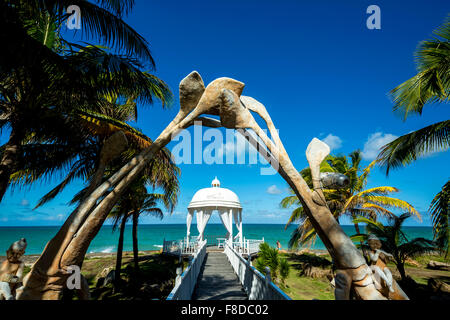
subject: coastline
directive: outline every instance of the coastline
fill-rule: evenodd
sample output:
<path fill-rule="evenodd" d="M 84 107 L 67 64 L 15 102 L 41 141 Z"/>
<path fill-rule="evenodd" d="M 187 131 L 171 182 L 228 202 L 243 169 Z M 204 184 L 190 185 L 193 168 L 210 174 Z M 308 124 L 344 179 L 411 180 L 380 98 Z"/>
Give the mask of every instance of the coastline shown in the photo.
<path fill-rule="evenodd" d="M 312 249 L 305 248 L 297 250 L 280 250 L 280 253 L 292 253 L 299 254 L 308 253 L 318 255 L 320 256 L 329 254 L 327 250 L 319 249 Z M 96 259 L 116 256 L 116 252 L 111 253 L 99 252 L 90 252 L 85 255 L 85 259 Z M 26 254 L 21 258 L 24 263 L 26 267 L 31 267 L 34 263 L 40 256 L 40 254 L 32 254 L 28 255 Z M 143 250 L 139 251 L 139 255 L 144 255 L 153 254 L 162 251 L 160 250 Z M 131 255 L 134 253 L 131 251 L 123 251 L 123 255 Z M 0 258 L 0 263 L 7 259 L 3 254 Z"/>

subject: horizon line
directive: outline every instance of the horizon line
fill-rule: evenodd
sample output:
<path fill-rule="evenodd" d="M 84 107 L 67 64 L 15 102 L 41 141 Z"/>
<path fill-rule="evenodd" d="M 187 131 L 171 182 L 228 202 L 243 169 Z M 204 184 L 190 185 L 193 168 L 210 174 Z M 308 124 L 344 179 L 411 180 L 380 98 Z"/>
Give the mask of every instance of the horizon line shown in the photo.
<path fill-rule="evenodd" d="M 41 227 L 63 227 L 60 225 L 12 225 L 10 226 L 0 226 L 0 228 L 24 228 L 30 227 L 28 228 Z M 143 224 L 139 224 L 138 226 L 157 225 L 187 225 L 184 223 L 147 223 Z M 243 225 L 285 225 L 285 223 L 243 223 Z M 432 227 L 432 225 L 403 225 L 406 227 Z M 340 226 L 354 226 L 354 224 L 340 224 Z M 218 223 L 211 223 L 207 225 L 222 225 L 224 224 Z M 113 224 L 104 224 L 101 226 L 113 226 Z M 191 225 L 197 225 L 196 223 L 192 223 Z M 126 225 L 131 225 L 131 223 L 127 223 Z M 297 224 L 291 224 L 294 225 L 299 225 Z"/>

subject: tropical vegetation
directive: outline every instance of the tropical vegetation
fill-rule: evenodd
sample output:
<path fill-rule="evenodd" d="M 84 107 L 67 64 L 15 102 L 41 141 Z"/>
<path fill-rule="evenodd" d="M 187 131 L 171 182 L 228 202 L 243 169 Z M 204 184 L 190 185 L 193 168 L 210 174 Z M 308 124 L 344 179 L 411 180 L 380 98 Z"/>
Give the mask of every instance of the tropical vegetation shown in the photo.
<path fill-rule="evenodd" d="M 352 219 L 358 216 L 370 217 L 373 219 L 380 217 L 390 217 L 394 215 L 391 209 L 401 209 L 405 210 L 419 218 L 420 215 L 414 207 L 406 201 L 389 196 L 399 191 L 397 188 L 389 186 L 382 186 L 366 188 L 368 181 L 368 177 L 376 162 L 374 161 L 364 168 L 361 167 L 362 156 L 360 151 L 356 150 L 348 156 L 342 155 L 330 155 L 321 163 L 321 172 L 336 172 L 346 175 L 350 181 L 348 187 L 340 189 L 324 189 L 323 191 L 331 212 L 338 222 L 344 216 L 350 216 Z M 286 208 L 295 207 L 286 225 L 286 229 L 291 224 L 298 223 L 298 227 L 293 232 L 288 245 L 292 248 L 296 248 L 300 245 L 311 243 L 315 240 L 316 235 L 315 231 L 298 198 L 291 189 L 291 195 L 282 199 L 280 204 L 282 208 Z M 309 168 L 305 168 L 300 173 L 310 187 L 312 188 L 312 180 Z M 359 233 L 359 226 L 355 223 L 355 231 Z"/>
<path fill-rule="evenodd" d="M 74 197 L 72 203 L 80 203 L 104 181 L 135 155 L 152 144 L 150 139 L 128 123 L 137 120 L 139 105 L 150 105 L 158 99 L 164 108 L 169 106 L 173 96 L 166 84 L 151 73 L 156 67 L 146 40 L 125 22 L 124 18 L 133 8 L 134 0 L 57 1 L 53 0 L 32 1 L 16 0 L 0 0 L 0 29 L 9 31 L 0 33 L 1 41 L 8 44 L 0 58 L 0 130 L 6 129 L 10 139 L 0 148 L 0 202 L 9 186 L 28 186 L 39 181 L 60 180 L 59 184 L 42 198 L 37 207 L 54 198 L 76 179 L 80 179 L 88 185 Z M 170 153 L 165 149 L 158 152 L 143 173 L 139 194 L 142 198 L 133 200 L 133 214 L 136 257 L 137 253 L 137 226 L 140 213 L 157 212 L 156 201 L 160 200 L 171 213 L 178 193 L 178 170 L 171 160 Z M 81 13 L 82 38 L 97 41 L 93 43 L 77 41 L 65 27 L 69 14 L 65 11 L 72 5 L 78 6 Z M 132 192 L 130 188 L 122 194 L 122 204 L 128 200 Z M 70 217 L 58 234 L 64 235 L 70 222 Z M 147 185 L 155 189 L 147 195 Z M 40 271 L 31 270 L 31 278 Z M 156 194 L 159 187 L 163 195 Z M 90 224 L 93 231 L 98 226 Z"/>
<path fill-rule="evenodd" d="M 169 198 L 166 194 L 148 193 L 146 183 L 152 181 L 147 181 L 150 176 L 142 176 L 139 180 L 135 181 L 114 207 L 109 216 L 114 220 L 114 230 L 120 223 L 120 232 L 117 251 L 115 274 L 116 285 L 120 283 L 120 277 L 122 261 L 124 234 L 126 223 L 130 218 L 132 221 L 132 233 L 133 255 L 133 264 L 135 273 L 139 272 L 138 227 L 139 217 L 144 214 L 149 214 L 161 219 L 164 215 L 163 211 L 158 205 L 159 201 L 167 210 L 172 210 L 176 203 L 176 197 Z M 176 189 L 178 188 L 178 181 L 174 181 L 170 187 Z"/>
<path fill-rule="evenodd" d="M 259 248 L 258 257 L 256 260 L 256 269 L 265 275 L 267 266 L 270 270 L 270 275 L 273 282 L 280 280 L 283 285 L 286 279 L 289 275 L 290 270 L 290 266 L 285 258 L 280 257 L 279 253 L 277 249 L 270 246 L 268 243 L 265 242 L 260 244 Z"/>
<path fill-rule="evenodd" d="M 358 217 L 353 220 L 354 223 L 366 223 L 366 233 L 362 233 L 352 236 L 352 239 L 361 243 L 366 242 L 370 234 L 377 236 L 381 241 L 383 250 L 393 255 L 393 261 L 399 272 L 402 280 L 407 280 L 407 276 L 405 270 L 405 262 L 409 259 L 425 254 L 434 252 L 436 249 L 435 243 L 429 239 L 421 238 L 415 238 L 410 241 L 402 230 L 402 225 L 411 215 L 408 213 L 404 213 L 399 216 L 392 215 L 387 226 L 382 224 L 382 223 L 366 217 Z M 368 248 L 366 244 L 366 249 Z"/>
<path fill-rule="evenodd" d="M 421 115 L 425 106 L 436 105 L 445 106 L 449 99 L 450 85 L 450 18 L 447 18 L 443 25 L 435 30 L 433 39 L 422 41 L 415 53 L 417 68 L 417 74 L 390 91 L 394 104 L 393 111 L 402 115 L 404 122 L 412 115 Z M 378 161 L 385 168 L 387 176 L 390 170 L 407 165 L 430 153 L 448 150 L 450 143 L 450 120 L 444 120 L 401 136 L 383 147 L 378 157 Z M 431 203 L 430 209 L 432 216 L 434 239 L 439 242 L 447 256 L 450 251 L 449 243 L 450 231 L 449 226 L 448 193 L 450 181 L 447 181 Z"/>
<path fill-rule="evenodd" d="M 122 20 L 122 16 L 132 8 L 133 1 L 96 1 L 96 4 L 86 1 L 75 1 L 82 11 L 83 31 L 87 36 L 98 39 L 103 46 L 68 42 L 63 36 L 64 24 L 67 18 L 65 10 L 74 1 L 39 1 L 1 0 L 0 5 L 2 29 L 11 31 L 2 33 L 2 41 L 8 44 L 8 49 L 2 57 L 0 75 L 0 129 L 7 128 L 11 131 L 8 141 L 0 148 L 0 201 L 11 183 L 28 185 L 43 178 L 49 178 L 58 172 L 63 174 L 66 169 L 78 164 L 81 155 L 90 151 L 92 140 L 105 138 L 105 132 L 98 127 L 127 131 L 134 135 L 133 129 L 122 122 L 137 116 L 136 102 L 150 104 L 157 98 L 166 106 L 173 96 L 166 84 L 148 72 L 154 70 L 155 65 L 146 41 Z M 117 105 L 125 105 L 129 106 L 117 111 Z M 112 45 L 111 50 L 103 45 Z M 119 120 L 114 117 L 120 114 Z"/>

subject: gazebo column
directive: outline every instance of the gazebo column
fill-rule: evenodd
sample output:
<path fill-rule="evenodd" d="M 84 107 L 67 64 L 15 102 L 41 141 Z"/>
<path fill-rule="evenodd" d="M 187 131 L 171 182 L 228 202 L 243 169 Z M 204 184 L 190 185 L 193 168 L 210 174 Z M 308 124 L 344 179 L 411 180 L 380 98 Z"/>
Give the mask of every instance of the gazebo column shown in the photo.
<path fill-rule="evenodd" d="M 229 232 L 230 232 L 229 237 L 230 242 L 232 245 L 233 239 L 233 214 L 232 210 L 234 210 L 230 208 L 229 211 L 228 216 L 230 229 Z"/>
<path fill-rule="evenodd" d="M 198 238 L 199 241 L 203 241 L 203 232 L 202 228 L 203 214 L 203 210 L 197 210 L 196 213 L 197 225 L 197 229 L 199 233 Z"/>
<path fill-rule="evenodd" d="M 238 209 L 239 223 L 239 241 L 242 248 L 243 245 L 243 232 L 242 215 L 242 209 Z"/>
<path fill-rule="evenodd" d="M 190 233 L 190 229 L 193 217 L 194 211 L 193 209 L 188 209 L 188 214 L 186 219 L 187 233 L 187 242 L 189 242 Z"/>
<path fill-rule="evenodd" d="M 241 247 L 242 247 L 243 243 L 243 239 L 242 222 L 242 209 L 240 208 L 234 208 L 233 211 L 233 215 L 235 224 L 238 231 L 237 235 L 233 238 L 235 239 L 239 242 Z"/>

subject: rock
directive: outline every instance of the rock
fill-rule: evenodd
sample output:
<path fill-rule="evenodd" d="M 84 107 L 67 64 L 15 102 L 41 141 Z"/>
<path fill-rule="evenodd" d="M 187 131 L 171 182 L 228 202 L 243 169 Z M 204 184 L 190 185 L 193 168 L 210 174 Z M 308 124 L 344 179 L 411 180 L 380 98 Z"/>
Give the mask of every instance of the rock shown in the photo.
<path fill-rule="evenodd" d="M 428 285 L 431 290 L 436 293 L 441 293 L 450 294 L 450 285 L 440 280 L 434 279 L 435 278 L 430 278 L 428 281 Z"/>
<path fill-rule="evenodd" d="M 324 278 L 329 276 L 333 272 L 329 269 L 324 269 L 319 267 L 315 267 L 308 263 L 305 263 L 303 266 L 303 270 L 301 274 L 304 276 L 315 278 Z"/>
<path fill-rule="evenodd" d="M 108 268 L 104 268 L 96 277 L 97 280 L 96 285 L 97 288 L 106 286 L 107 285 L 114 282 L 115 278 L 115 271 L 113 267 L 106 267 Z"/>
<path fill-rule="evenodd" d="M 416 267 L 421 267 L 421 264 L 415 260 L 408 258 L 405 262 Z"/>
<path fill-rule="evenodd" d="M 106 278 L 110 272 L 114 270 L 114 268 L 112 267 L 108 267 L 104 268 L 96 277 L 99 278 L 101 277 Z"/>
<path fill-rule="evenodd" d="M 160 292 L 160 285 L 158 284 L 154 284 L 144 283 L 140 289 L 141 291 L 146 293 L 149 294 L 155 294 L 159 292 Z"/>
<path fill-rule="evenodd" d="M 427 268 L 430 269 L 437 270 L 441 270 L 450 271 L 450 264 L 436 261 L 431 260 L 427 265 Z"/>

